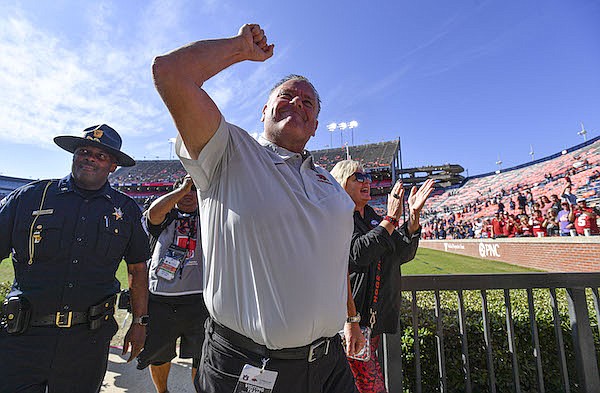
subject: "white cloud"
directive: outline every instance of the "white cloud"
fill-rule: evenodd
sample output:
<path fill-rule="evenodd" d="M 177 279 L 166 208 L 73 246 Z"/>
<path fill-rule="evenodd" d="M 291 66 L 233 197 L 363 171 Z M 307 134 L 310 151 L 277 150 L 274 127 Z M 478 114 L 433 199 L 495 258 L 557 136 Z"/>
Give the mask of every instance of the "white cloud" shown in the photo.
<path fill-rule="evenodd" d="M 189 38 L 182 22 L 193 7 L 187 2 L 167 2 L 156 0 L 138 11 L 139 17 L 125 27 L 121 27 L 119 9 L 112 3 L 103 1 L 89 4 L 83 16 L 88 29 L 80 43 L 59 31 L 49 31 L 37 25 L 22 12 L 6 9 L 0 16 L 0 85 L 2 89 L 0 96 L 0 141 L 49 147 L 54 146 L 51 139 L 58 134 L 76 134 L 88 126 L 102 122 L 109 124 L 121 133 L 127 145 L 128 136 L 142 136 L 150 139 L 173 135 L 174 125 L 153 87 L 150 69 L 152 57 L 185 43 Z M 259 126 L 260 112 L 270 85 L 274 82 L 272 70 L 286 51 L 279 49 L 279 55 L 265 62 L 237 65 L 220 73 L 206 83 L 206 89 L 229 120 L 251 130 Z M 157 149 L 162 150 L 163 141 L 147 147 L 145 142 L 136 144 L 131 154 L 139 156 Z M 212 0 L 205 0 L 201 6 L 204 14 L 214 13 L 216 8 L 228 6 Z M 198 39 L 206 38 L 206 32 L 199 32 Z"/>
<path fill-rule="evenodd" d="M 24 17 L 16 14 L 0 16 L 0 80 L 3 92 L 0 96 L 0 118 L 4 119 L 0 127 L 0 140 L 19 143 L 51 146 L 53 136 L 59 133 L 77 133 L 85 127 L 102 122 L 110 124 L 124 135 L 156 130 L 156 125 L 150 126 L 154 119 L 165 114 L 158 100 L 151 101 L 155 97 L 149 74 L 149 59 L 132 56 L 128 51 L 127 44 L 119 41 L 111 42 L 103 32 L 104 18 L 110 18 L 111 10 L 103 4 L 94 9 L 96 24 L 90 24 L 91 36 L 85 48 L 68 47 L 65 39 L 38 29 Z"/>

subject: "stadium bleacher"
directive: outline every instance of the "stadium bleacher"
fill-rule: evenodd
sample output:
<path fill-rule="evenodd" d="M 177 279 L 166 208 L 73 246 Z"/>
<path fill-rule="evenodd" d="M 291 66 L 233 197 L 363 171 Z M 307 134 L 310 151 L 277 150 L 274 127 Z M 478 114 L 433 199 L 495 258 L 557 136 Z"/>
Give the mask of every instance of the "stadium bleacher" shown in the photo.
<path fill-rule="evenodd" d="M 404 169 L 401 174 L 398 165 L 398 142 L 394 141 L 332 149 L 314 151 L 315 162 L 329 170 L 339 161 L 345 159 L 348 153 L 354 159 L 362 163 L 367 171 L 373 175 L 374 180 L 372 186 L 374 198 L 372 202 L 379 209 L 385 209 L 385 199 L 378 196 L 387 194 L 392 184 L 392 179 L 402 177 L 407 188 L 416 183 L 417 185 L 429 177 L 436 179 L 438 188 L 428 202 L 429 212 L 462 212 L 474 205 L 483 205 L 471 218 L 490 216 L 493 212 L 493 197 L 500 195 L 507 198 L 514 198 L 518 190 L 530 188 L 537 194 L 560 194 L 564 185 L 558 181 L 569 174 L 578 194 L 592 197 L 598 193 L 592 184 L 588 189 L 584 187 L 600 160 L 600 143 L 597 138 L 588 143 L 572 147 L 564 153 L 561 152 L 534 162 L 506 169 L 498 173 L 489 173 L 464 179 L 460 174 L 464 169 L 459 165 L 453 164 Z M 118 169 L 110 178 L 110 183 L 137 198 L 146 198 L 156 192 L 161 193 L 168 191 L 175 180 L 186 173 L 178 160 L 151 160 L 139 161 L 135 167 Z M 392 176 L 395 169 L 397 176 Z"/>
<path fill-rule="evenodd" d="M 600 159 L 600 139 L 594 143 L 577 150 L 571 151 L 552 159 L 514 169 L 510 168 L 499 173 L 494 173 L 468 178 L 459 189 L 452 188 L 438 195 L 431 197 L 428 204 L 431 210 L 443 210 L 447 208 L 454 211 L 461 211 L 469 204 L 477 200 L 486 201 L 491 201 L 494 196 L 502 195 L 502 197 L 515 198 L 519 190 L 531 189 L 534 194 L 541 195 L 562 194 L 562 190 L 565 186 L 565 182 L 560 180 L 571 174 L 570 178 L 575 187 L 575 194 L 582 195 L 586 190 L 584 189 L 588 178 L 598 166 Z M 491 206 L 478 212 L 477 217 L 494 214 Z M 545 177 L 550 173 L 552 181 Z M 588 164 L 582 165 L 586 159 Z"/>
<path fill-rule="evenodd" d="M 491 218 L 497 209 L 497 202 L 502 200 L 507 207 L 511 199 L 515 202 L 519 191 L 531 190 L 536 199 L 543 195 L 562 194 L 567 178 L 573 185 L 573 191 L 576 195 L 588 198 L 592 205 L 597 204 L 600 199 L 600 136 L 587 142 L 530 163 L 526 163 L 499 171 L 465 178 L 461 176 L 463 167 L 455 164 L 433 165 L 399 170 L 398 165 L 398 142 L 394 141 L 332 149 L 312 151 L 316 163 L 330 171 L 338 161 L 346 159 L 347 155 L 363 164 L 365 170 L 373 176 L 371 205 L 380 213 L 385 213 L 387 195 L 395 179 L 402 178 L 407 190 L 414 184 L 418 185 L 428 178 L 436 179 L 436 189 L 428 201 L 425 214 L 426 228 L 430 229 L 436 222 L 467 223 L 473 227 L 477 221 Z M 186 173 L 179 160 L 140 160 L 135 167 L 117 169 L 109 178 L 111 184 L 136 199 L 141 204 L 170 190 L 174 182 Z"/>
<path fill-rule="evenodd" d="M 2 199 L 15 189 L 27 184 L 34 180 L 21 178 L 5 176 L 0 176 L 0 200 Z"/>
<path fill-rule="evenodd" d="M 588 206 L 598 205 L 600 201 L 600 136 L 590 141 L 536 161 L 500 171 L 467 178 L 460 187 L 452 187 L 444 189 L 431 196 L 427 205 L 425 224 L 426 230 L 432 230 L 441 223 L 448 227 L 453 227 L 447 221 L 459 221 L 472 227 L 479 220 L 490 220 L 498 208 L 498 202 L 502 201 L 507 208 L 511 199 L 516 203 L 519 192 L 531 190 L 536 202 L 540 197 L 553 195 L 561 196 L 566 186 L 570 181 L 574 195 L 588 199 Z M 515 209 L 508 213 L 519 214 Z"/>
<path fill-rule="evenodd" d="M 517 192 L 531 189 L 536 198 L 542 195 L 562 194 L 567 177 L 573 185 L 573 191 L 576 195 L 588 198 L 592 205 L 597 204 L 600 199 L 600 136 L 592 140 L 530 163 L 526 163 L 500 171 L 464 178 L 459 174 L 463 172 L 462 166 L 454 164 L 432 165 L 415 168 L 398 169 L 398 142 L 394 141 L 313 151 L 314 162 L 330 171 L 339 160 L 346 159 L 347 155 L 360 162 L 373 177 L 371 204 L 381 213 L 385 213 L 386 197 L 395 179 L 402 178 L 407 190 L 414 184 L 418 185 L 428 178 L 436 179 L 436 189 L 428 201 L 426 219 L 430 221 L 453 214 L 460 214 L 462 220 L 472 220 L 491 217 L 494 213 L 499 199 L 508 202 L 511 198 L 516 202 Z M 184 175 L 185 171 L 179 160 L 141 160 L 133 167 L 119 168 L 108 178 L 111 184 L 134 198 L 141 204 L 149 198 L 156 197 L 169 191 L 176 180 Z M 0 198 L 32 180 L 0 176 Z"/>
<path fill-rule="evenodd" d="M 179 160 L 138 160 L 135 166 L 131 167 L 120 167 L 113 173 L 109 176 L 109 181 L 112 185 L 121 186 L 141 185 L 146 184 L 153 183 L 157 185 L 172 185 L 174 181 L 186 174 L 184 168 Z"/>
<path fill-rule="evenodd" d="M 348 152 L 352 159 L 360 162 L 366 170 L 371 171 L 380 168 L 391 168 L 395 163 L 398 152 L 398 141 L 391 141 L 389 142 L 384 142 L 354 146 L 312 151 L 315 163 L 330 171 L 337 162 L 346 159 Z"/>

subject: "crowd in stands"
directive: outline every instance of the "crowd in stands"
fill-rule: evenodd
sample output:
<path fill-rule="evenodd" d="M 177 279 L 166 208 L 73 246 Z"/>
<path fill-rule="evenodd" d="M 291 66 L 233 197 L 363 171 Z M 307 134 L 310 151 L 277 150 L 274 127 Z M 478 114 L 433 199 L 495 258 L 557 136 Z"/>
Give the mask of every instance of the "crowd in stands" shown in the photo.
<path fill-rule="evenodd" d="M 428 201 L 428 210 L 424 211 L 423 239 L 451 239 L 573 235 L 586 234 L 598 234 L 596 221 L 600 213 L 597 209 L 600 204 L 600 139 L 590 144 L 540 162 L 490 174 L 468 178 L 463 185 L 436 189 Z M 368 169 L 373 176 L 371 205 L 379 215 L 385 215 L 386 199 L 392 185 L 390 168 L 394 163 L 398 146 L 396 141 L 343 148 L 322 150 L 313 152 L 317 164 L 329 169 L 337 162 L 345 158 L 348 152 Z M 139 161 L 135 167 L 119 168 L 109 179 L 110 183 L 117 186 L 135 198 L 140 205 L 169 190 L 173 182 L 184 175 L 184 170 L 179 160 L 156 160 L 152 161 Z M 578 198 L 587 202 L 577 202 Z"/>
<path fill-rule="evenodd" d="M 391 167 L 398 152 L 398 141 L 392 141 L 390 142 L 383 142 L 371 144 L 344 147 L 321 150 L 317 150 L 312 152 L 316 164 L 330 171 L 336 163 L 347 158 L 347 153 L 349 153 L 352 159 L 360 162 L 364 168 L 376 168 Z"/>
<path fill-rule="evenodd" d="M 154 183 L 163 183 L 166 185 L 172 185 L 178 179 L 186 175 L 180 160 L 149 160 L 147 161 L 139 160 L 134 167 L 119 167 L 109 178 L 110 185 L 138 185 Z"/>
<path fill-rule="evenodd" d="M 430 198 L 423 229 L 423 238 L 430 239 L 496 238 L 505 237 L 598 235 L 598 226 L 600 194 L 600 140 L 592 144 L 550 160 L 513 170 L 467 180 L 461 187 L 446 190 Z"/>

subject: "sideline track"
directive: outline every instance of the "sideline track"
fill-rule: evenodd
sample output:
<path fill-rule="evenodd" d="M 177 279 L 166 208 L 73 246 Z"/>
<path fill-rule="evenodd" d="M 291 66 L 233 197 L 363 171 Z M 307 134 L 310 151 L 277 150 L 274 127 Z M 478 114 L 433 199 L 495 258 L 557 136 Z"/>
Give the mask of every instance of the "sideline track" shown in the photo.
<path fill-rule="evenodd" d="M 129 355 L 121 356 L 122 347 L 112 346 L 110 348 L 107 370 L 100 393 L 154 393 L 155 389 L 151 379 L 149 369 L 141 370 L 137 370 L 135 360 L 128 364 L 126 361 Z M 192 363 L 191 359 L 181 359 L 177 357 L 173 360 L 170 372 L 168 385 L 170 392 L 185 393 L 195 393 L 191 379 L 191 367 Z"/>

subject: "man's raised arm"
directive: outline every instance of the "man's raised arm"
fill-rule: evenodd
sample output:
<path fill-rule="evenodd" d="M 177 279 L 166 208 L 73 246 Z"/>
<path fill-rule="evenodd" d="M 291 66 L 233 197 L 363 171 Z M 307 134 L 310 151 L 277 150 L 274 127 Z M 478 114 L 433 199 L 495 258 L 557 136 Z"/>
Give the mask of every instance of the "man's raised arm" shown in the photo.
<path fill-rule="evenodd" d="M 256 24 L 246 24 L 240 28 L 237 36 L 230 38 L 200 41 L 189 44 L 164 55 L 158 56 L 154 59 L 152 70 L 156 88 L 171 114 L 180 135 L 191 157 L 195 160 L 203 148 L 215 133 L 219 125 L 221 114 L 213 101 L 202 88 L 203 83 L 210 78 L 231 65 L 245 60 L 264 61 L 273 55 L 274 44 L 267 44 L 267 38 L 260 26 Z"/>

